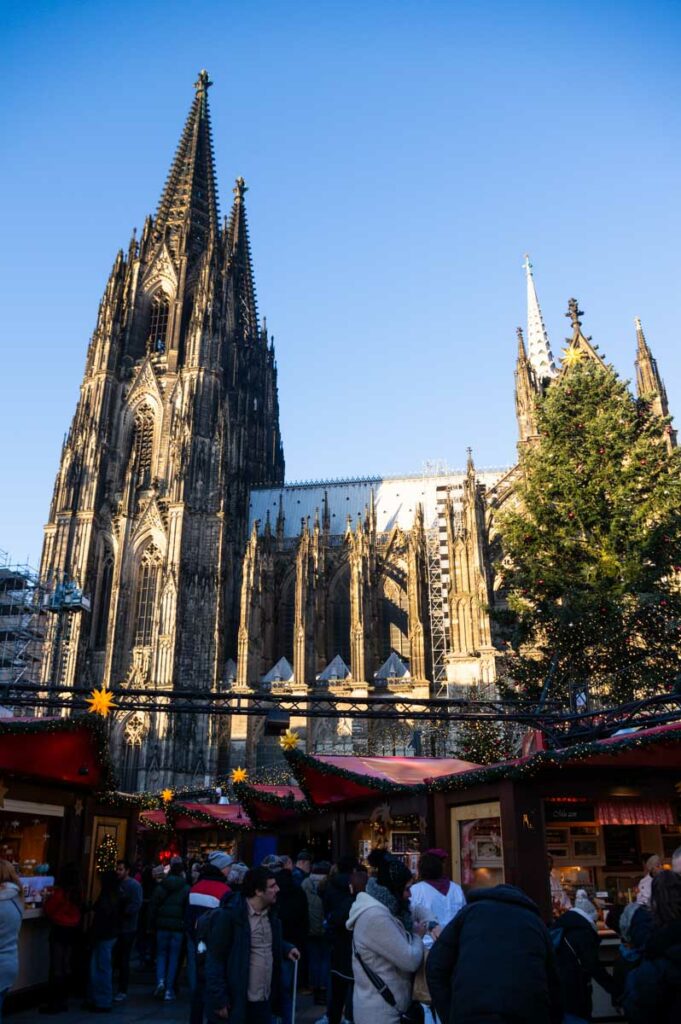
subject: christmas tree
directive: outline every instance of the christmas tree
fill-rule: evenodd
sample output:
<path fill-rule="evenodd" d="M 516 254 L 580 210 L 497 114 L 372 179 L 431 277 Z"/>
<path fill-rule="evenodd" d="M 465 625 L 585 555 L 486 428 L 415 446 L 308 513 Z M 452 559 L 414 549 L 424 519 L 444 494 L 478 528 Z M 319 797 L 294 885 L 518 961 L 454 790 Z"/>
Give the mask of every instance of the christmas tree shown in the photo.
<path fill-rule="evenodd" d="M 97 848 L 96 855 L 96 861 L 97 869 L 100 874 L 115 869 L 118 858 L 118 845 L 113 835 L 106 833 Z"/>
<path fill-rule="evenodd" d="M 493 721 L 477 720 L 479 721 L 467 721 L 456 724 L 453 751 L 455 757 L 480 765 L 488 765 L 512 758 L 516 753 L 516 747 L 503 725 Z"/>
<path fill-rule="evenodd" d="M 548 701 L 579 707 L 588 698 L 596 704 L 613 704 L 671 689 L 679 672 L 681 601 L 681 482 L 679 450 L 669 446 L 669 423 L 653 414 L 649 403 L 634 398 L 623 381 L 592 352 L 573 346 L 567 349 L 562 372 L 536 401 L 538 439 L 522 451 L 516 505 L 500 517 L 500 539 L 505 558 L 499 568 L 508 596 L 508 608 L 497 616 L 513 651 L 509 659 L 512 692 L 535 699 L 543 692 Z"/>

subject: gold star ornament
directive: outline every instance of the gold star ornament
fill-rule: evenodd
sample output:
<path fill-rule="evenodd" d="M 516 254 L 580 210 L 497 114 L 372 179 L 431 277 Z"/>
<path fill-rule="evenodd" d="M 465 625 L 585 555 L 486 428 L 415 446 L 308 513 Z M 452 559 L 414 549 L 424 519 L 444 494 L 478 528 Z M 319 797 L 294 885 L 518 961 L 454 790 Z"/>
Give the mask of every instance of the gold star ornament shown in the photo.
<path fill-rule="evenodd" d="M 115 705 L 113 698 L 114 694 L 103 687 L 99 690 L 93 690 L 90 697 L 87 701 L 89 708 L 89 712 L 97 714 L 106 718 L 111 710 Z"/>
<path fill-rule="evenodd" d="M 231 775 L 231 782 L 234 784 L 247 782 L 248 774 L 246 769 L 241 767 L 237 767 L 232 770 Z"/>
<path fill-rule="evenodd" d="M 296 731 L 289 729 L 281 736 L 280 741 L 281 748 L 284 750 L 295 750 L 300 740 L 300 736 Z"/>
<path fill-rule="evenodd" d="M 573 367 L 582 361 L 583 357 L 582 351 L 578 347 L 572 346 L 565 350 L 563 357 L 563 365 L 569 367 Z"/>
<path fill-rule="evenodd" d="M 161 793 L 161 797 L 164 803 L 169 803 L 173 798 L 174 794 L 172 789 L 166 787 Z"/>

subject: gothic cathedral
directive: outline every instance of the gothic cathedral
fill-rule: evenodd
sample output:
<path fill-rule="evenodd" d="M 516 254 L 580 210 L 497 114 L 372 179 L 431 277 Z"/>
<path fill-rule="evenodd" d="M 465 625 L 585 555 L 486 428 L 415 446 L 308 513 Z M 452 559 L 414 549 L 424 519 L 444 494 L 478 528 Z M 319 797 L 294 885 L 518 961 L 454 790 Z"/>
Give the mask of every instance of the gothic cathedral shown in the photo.
<path fill-rule="evenodd" d="M 513 493 L 516 468 L 477 472 L 470 453 L 463 473 L 435 467 L 417 476 L 285 484 L 274 348 L 258 319 L 242 177 L 236 180 L 230 217 L 219 220 L 208 102 L 209 75 L 203 70 L 156 215 L 115 259 L 88 351 L 79 402 L 62 451 L 43 547 L 41 576 L 53 593 L 70 584 L 86 595 L 79 614 L 51 615 L 41 664 L 41 683 L 63 686 L 114 687 L 153 691 L 158 701 L 181 702 L 183 690 L 225 693 L 246 700 L 253 691 L 304 694 L 312 691 L 351 696 L 419 697 L 492 692 L 503 659 L 489 613 L 495 602 L 496 514 Z M 131 790 L 206 783 L 231 764 L 266 766 L 277 754 L 260 716 L 216 722 L 204 715 L 120 712 L 111 733 L 122 786 Z M 442 731 L 415 727 L 414 721 L 368 723 L 345 718 L 294 721 L 311 751 L 346 753 L 444 753 Z M 520 331 L 515 398 L 521 445 L 535 442 L 534 398 L 557 374 L 527 261 L 528 345 Z M 638 322 L 637 387 L 667 416 L 666 393 Z M 589 346 L 574 303 L 572 346 Z"/>

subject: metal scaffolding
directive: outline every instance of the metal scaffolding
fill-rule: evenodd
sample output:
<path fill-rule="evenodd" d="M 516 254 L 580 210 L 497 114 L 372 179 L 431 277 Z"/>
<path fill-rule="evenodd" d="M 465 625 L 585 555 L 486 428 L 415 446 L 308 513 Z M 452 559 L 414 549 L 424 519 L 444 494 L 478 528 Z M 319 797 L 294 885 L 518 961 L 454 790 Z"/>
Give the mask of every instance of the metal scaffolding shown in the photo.
<path fill-rule="evenodd" d="M 447 637 L 442 586 L 442 576 L 439 545 L 439 530 L 437 524 L 426 531 L 427 576 L 433 681 L 433 692 L 438 696 L 447 695 L 446 665 Z"/>
<path fill-rule="evenodd" d="M 8 553 L 0 549 L 0 685 L 3 703 L 9 687 L 21 683 L 37 682 L 45 629 L 45 617 L 43 609 L 43 593 L 37 572 L 28 565 L 11 564 Z"/>

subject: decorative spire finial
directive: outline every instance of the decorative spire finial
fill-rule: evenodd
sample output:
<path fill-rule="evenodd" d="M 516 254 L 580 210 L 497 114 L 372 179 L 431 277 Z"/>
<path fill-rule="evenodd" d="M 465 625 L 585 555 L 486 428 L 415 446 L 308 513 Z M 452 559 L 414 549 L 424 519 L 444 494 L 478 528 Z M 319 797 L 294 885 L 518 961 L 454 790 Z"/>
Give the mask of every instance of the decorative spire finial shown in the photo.
<path fill-rule="evenodd" d="M 579 329 L 581 328 L 581 321 L 579 318 L 583 315 L 583 311 L 579 309 L 577 300 L 574 298 L 570 298 L 568 302 L 568 310 L 565 315 L 566 317 L 570 319 L 575 333 L 579 333 Z"/>
<path fill-rule="evenodd" d="M 213 82 L 211 81 L 207 70 L 203 69 L 199 72 L 197 80 L 194 85 L 197 92 L 205 92 L 212 86 Z"/>
<path fill-rule="evenodd" d="M 248 188 L 242 175 L 235 180 L 235 187 L 232 189 L 235 196 L 235 202 L 241 202 L 248 190 Z"/>

